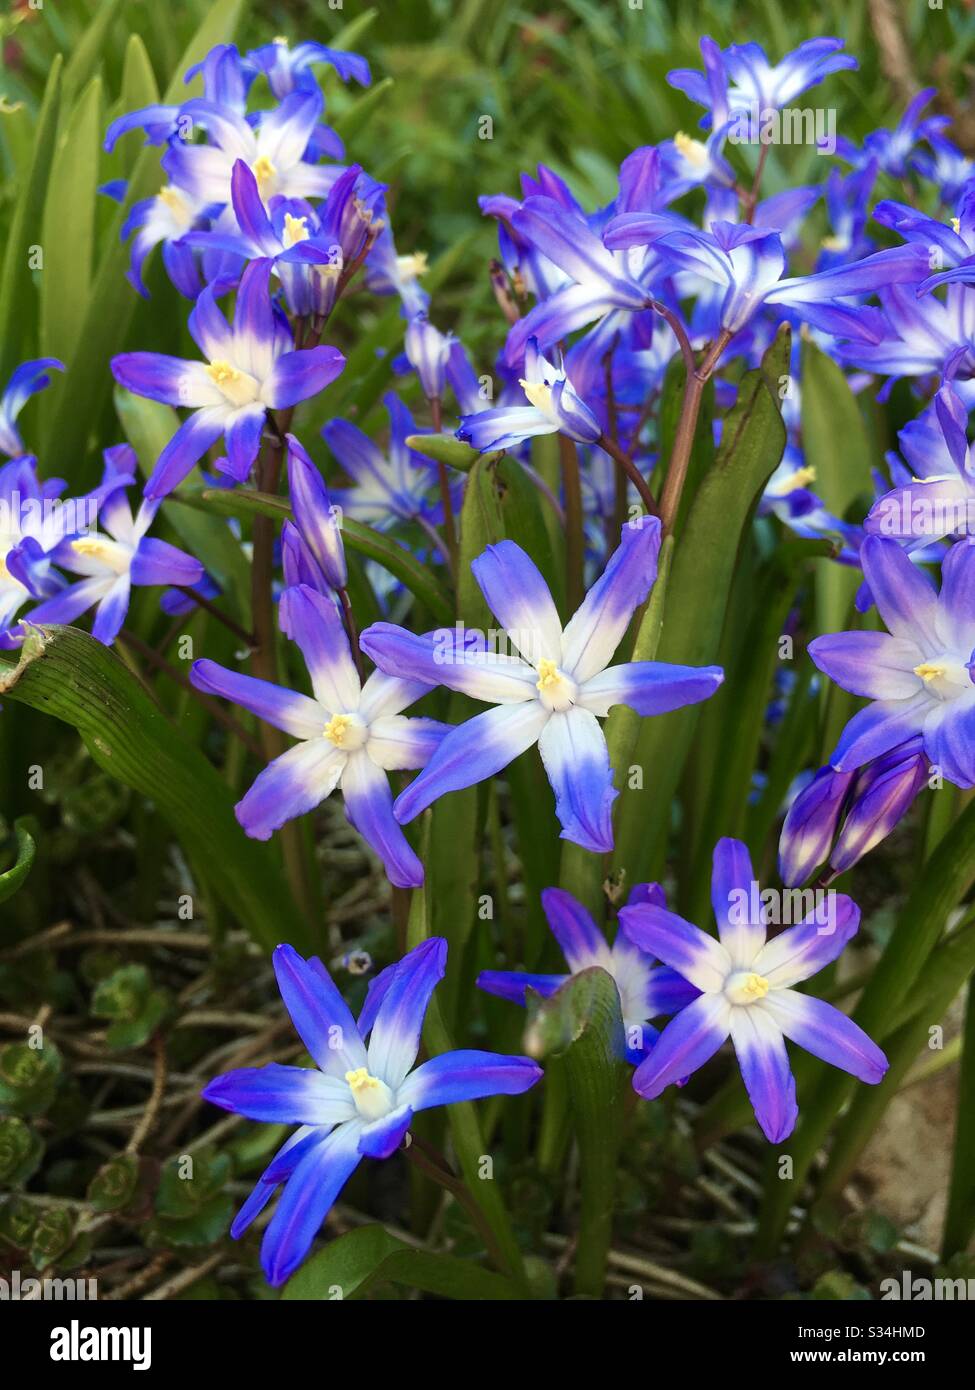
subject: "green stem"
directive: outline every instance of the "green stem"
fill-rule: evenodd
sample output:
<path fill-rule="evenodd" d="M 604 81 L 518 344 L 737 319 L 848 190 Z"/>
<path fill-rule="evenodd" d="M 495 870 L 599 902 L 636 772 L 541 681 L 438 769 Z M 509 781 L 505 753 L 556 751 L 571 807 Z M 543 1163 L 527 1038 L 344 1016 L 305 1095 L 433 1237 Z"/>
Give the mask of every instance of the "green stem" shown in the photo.
<path fill-rule="evenodd" d="M 581 603 L 584 595 L 584 541 L 581 485 L 577 447 L 573 441 L 560 434 L 559 444 L 565 512 L 566 558 L 566 589 L 567 609 L 570 614 L 574 613 Z"/>

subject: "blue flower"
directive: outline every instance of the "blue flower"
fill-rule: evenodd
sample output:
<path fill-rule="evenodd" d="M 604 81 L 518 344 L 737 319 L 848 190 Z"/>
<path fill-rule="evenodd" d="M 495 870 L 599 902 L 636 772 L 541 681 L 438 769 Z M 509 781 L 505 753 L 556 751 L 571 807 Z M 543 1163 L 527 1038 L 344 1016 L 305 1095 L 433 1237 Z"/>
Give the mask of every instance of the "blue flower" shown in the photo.
<path fill-rule="evenodd" d="M 427 693 L 432 683 L 375 672 L 361 685 L 336 603 L 310 587 L 301 585 L 286 590 L 281 601 L 281 625 L 301 650 L 311 678 L 313 698 L 225 668 L 210 660 L 195 661 L 190 678 L 197 688 L 233 701 L 300 741 L 269 764 L 235 808 L 238 820 L 250 837 L 264 840 L 288 821 L 317 807 L 338 787 L 342 792 L 349 821 L 382 859 L 392 884 L 407 887 L 423 883 L 423 869 L 394 815 L 388 772 L 425 766 L 450 727 L 428 718 L 405 718 L 400 712 Z"/>
<path fill-rule="evenodd" d="M 822 635 L 809 644 L 809 653 L 818 667 L 845 690 L 872 700 L 848 722 L 829 761 L 837 771 L 853 770 L 920 734 L 925 753 L 949 781 L 963 787 L 975 786 L 975 685 L 972 678 L 972 656 L 975 645 L 975 548 L 963 543 L 952 546 L 943 561 L 941 595 L 895 541 L 868 536 L 860 550 L 864 574 L 887 632 L 869 630 Z"/>
<path fill-rule="evenodd" d="M 347 567 L 341 533 L 341 514 L 332 501 L 319 471 L 296 438 L 291 434 L 287 435 L 288 452 L 288 483 L 296 529 L 328 586 L 334 590 L 344 589 L 347 582 Z"/>
<path fill-rule="evenodd" d="M 651 244 L 657 253 L 672 263 L 673 269 L 691 271 L 723 288 L 724 296 L 720 312 L 720 326 L 732 334 L 742 330 L 762 306 L 778 307 L 826 332 L 875 343 L 882 337 L 883 323 L 878 311 L 844 305 L 843 298 L 874 292 L 881 287 L 905 281 L 918 282 L 929 262 L 921 247 L 897 247 L 871 255 L 853 265 L 841 266 L 813 275 L 782 279 L 786 258 L 780 233 L 758 226 L 716 220 L 707 232 L 697 229 L 670 214 L 633 212 L 619 215 L 608 222 L 604 236 L 607 245 L 617 249 Z"/>
<path fill-rule="evenodd" d="M 16 425 L 17 418 L 31 395 L 46 388 L 50 383 L 49 370 L 65 371 L 64 363 L 54 358 L 44 358 L 26 361 L 14 370 L 0 398 L 0 452 L 13 459 L 25 454 L 25 448 Z"/>
<path fill-rule="evenodd" d="M 868 763 L 857 772 L 838 772 L 828 766 L 820 769 L 793 799 L 785 818 L 779 844 L 779 867 L 783 882 L 791 887 L 805 882 L 817 867 L 828 861 L 833 876 L 846 871 L 890 834 L 928 782 L 930 767 L 919 735 Z"/>
<path fill-rule="evenodd" d="M 70 623 L 92 607 L 97 608 L 91 634 L 104 645 L 111 645 L 120 631 L 128 610 L 132 586 L 192 586 L 202 579 L 205 571 L 199 561 L 168 543 L 146 535 L 160 503 L 144 500 L 134 517 L 125 492 L 135 483 L 136 456 L 128 445 L 106 451 L 106 466 L 102 485 L 98 492 L 98 517 L 102 530 L 67 537 L 50 553 L 54 564 L 84 578 L 43 601 L 31 614 L 31 622 Z"/>
<path fill-rule="evenodd" d="M 407 438 L 419 432 L 409 410 L 394 392 L 390 392 L 382 399 L 390 419 L 389 445 L 385 452 L 350 421 L 334 418 L 322 430 L 322 437 L 345 473 L 354 481 L 349 489 L 332 489 L 332 495 L 337 505 L 354 520 L 385 530 L 395 521 L 432 520 L 440 506 L 427 500 L 426 494 L 436 481 L 435 463 L 406 445 Z"/>
<path fill-rule="evenodd" d="M 632 1079 L 635 1091 L 650 1100 L 706 1063 L 730 1035 L 735 1048 L 745 1085 L 761 1129 L 771 1143 L 781 1143 L 794 1129 L 799 1111 L 784 1038 L 869 1084 L 878 1084 L 889 1067 L 886 1057 L 861 1028 L 833 1006 L 793 988 L 837 958 L 857 930 L 861 913 L 849 897 L 837 893 L 797 924 L 768 941 L 766 915 L 746 845 L 734 839 L 720 840 L 713 857 L 712 900 L 720 941 L 657 904 L 630 905 L 620 912 L 621 928 L 638 947 L 666 963 L 699 989 L 702 994 L 670 1021 Z"/>
<path fill-rule="evenodd" d="M 761 45 L 754 43 L 732 45 L 721 51 L 709 36 L 701 39 L 701 51 L 705 61 L 705 74 L 691 68 L 674 70 L 667 74 L 667 81 L 710 112 L 717 111 L 717 123 L 722 122 L 721 102 L 725 102 L 730 115 L 780 109 L 836 71 L 855 69 L 859 66 L 855 57 L 841 52 L 843 39 L 821 38 L 803 42 L 773 67 Z M 731 84 L 723 92 L 719 78 L 719 60 Z"/>
<path fill-rule="evenodd" d="M 559 432 L 580 443 L 594 443 L 602 433 L 600 422 L 571 385 L 561 360 L 556 367 L 539 352 L 536 338 L 528 341 L 525 357 L 524 377 L 519 381 L 529 404 L 498 407 L 463 417 L 456 436 L 481 452 L 511 448 L 533 436 Z"/>
<path fill-rule="evenodd" d="M 699 991 L 670 968 L 656 966 L 652 959 L 620 931 L 611 947 L 584 908 L 569 892 L 559 888 L 544 889 L 541 899 L 546 918 L 569 966 L 569 974 L 545 974 L 511 971 L 482 971 L 476 980 L 480 989 L 524 1006 L 528 989 L 546 998 L 557 991 L 572 975 L 597 966 L 612 976 L 619 991 L 628 1062 L 637 1065 L 648 1052 L 659 1034 L 649 1020 L 677 1012 L 697 997 Z M 664 891 L 656 884 L 635 885 L 629 896 L 628 905 L 645 902 L 665 906 Z"/>
<path fill-rule="evenodd" d="M 661 527 L 657 518 L 643 518 L 639 524 L 623 525 L 620 546 L 564 631 L 549 589 L 534 563 L 518 545 L 508 540 L 490 546 L 472 562 L 472 571 L 490 609 L 497 616 L 517 654 L 487 649 L 484 636 L 458 627 L 418 637 L 390 623 L 376 623 L 362 634 L 361 645 L 381 669 L 430 684 L 442 684 L 494 706 L 450 731 L 425 769 L 397 799 L 396 816 L 408 823 L 444 793 L 475 784 L 495 774 L 536 743 L 556 798 L 556 813 L 562 825 L 562 836 L 598 853 L 613 848 L 611 809 L 616 795 L 606 742 L 599 723 L 614 704 L 627 704 L 643 716 L 662 713 L 709 698 L 724 679 L 719 667 L 692 668 L 648 661 L 608 666 L 637 608 L 646 600 L 655 579 Z"/>
<path fill-rule="evenodd" d="M 305 1258 L 323 1221 L 363 1157 L 386 1159 L 402 1144 L 415 1114 L 431 1107 L 492 1096 L 523 1094 L 541 1078 L 542 1071 L 531 1058 L 471 1050 L 442 1053 L 415 1067 L 425 1014 L 434 988 L 446 970 L 447 942 L 441 938 L 429 938 L 373 980 L 357 1024 L 320 959 L 305 960 L 289 945 L 278 945 L 272 959 L 281 995 L 297 1033 L 316 1065 L 316 1070 L 276 1064 L 228 1072 L 209 1083 L 201 1094 L 213 1104 L 256 1121 L 299 1125 L 272 1161 L 234 1220 L 230 1234 L 238 1239 L 281 1188 L 281 1196 L 262 1240 L 261 1259 L 267 1279 L 274 1287 L 284 1283 Z"/>
<path fill-rule="evenodd" d="M 339 375 L 346 361 L 341 353 L 324 345 L 295 351 L 290 328 L 275 308 L 269 294 L 270 261 L 262 260 L 249 264 L 239 287 L 232 329 L 217 306 L 212 285 L 201 293 L 189 317 L 189 330 L 209 363 L 193 362 L 153 352 L 125 353 L 112 359 L 112 370 L 119 383 L 134 393 L 175 406 L 186 406 L 194 410 L 163 450 L 146 485 L 146 497 L 161 498 L 173 490 L 217 439 L 225 435 L 227 451 L 226 471 L 237 481 L 245 481 L 256 459 L 267 412 L 291 406 L 318 393 Z"/>
<path fill-rule="evenodd" d="M 307 41 L 290 48 L 285 38 L 277 38 L 271 43 L 249 51 L 245 58 L 245 65 L 263 73 L 275 98 L 281 100 L 295 90 L 317 90 L 317 82 L 312 70 L 315 65 L 325 64 L 331 66 L 344 83 L 353 80 L 364 86 L 372 84 L 368 61 L 360 55 L 327 47 L 319 43 Z"/>

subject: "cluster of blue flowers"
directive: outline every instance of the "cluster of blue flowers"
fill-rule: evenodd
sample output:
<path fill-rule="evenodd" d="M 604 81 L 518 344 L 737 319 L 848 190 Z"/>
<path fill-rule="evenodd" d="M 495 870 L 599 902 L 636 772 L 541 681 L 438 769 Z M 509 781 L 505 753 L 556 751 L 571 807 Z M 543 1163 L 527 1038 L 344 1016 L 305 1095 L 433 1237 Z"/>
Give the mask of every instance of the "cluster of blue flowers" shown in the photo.
<path fill-rule="evenodd" d="M 549 168 L 522 177 L 521 196 L 487 195 L 480 206 L 499 226 L 498 300 L 508 322 L 489 399 L 462 344 L 431 322 L 422 255 L 397 253 L 383 188 L 353 163 L 327 124 L 315 66 L 330 65 L 344 82 L 370 83 L 366 61 L 316 44 L 275 43 L 245 55 L 222 45 L 200 65 L 204 96 L 125 115 L 108 132 L 107 148 L 132 129 L 160 148 L 166 186 L 131 210 L 131 283 L 142 294 L 145 259 L 159 245 L 172 285 L 193 304 L 187 320 L 200 360 L 127 352 L 111 364 L 121 387 L 188 412 L 153 466 L 135 519 L 123 497 L 136 476 L 131 449 L 110 449 L 95 501 L 104 531 L 59 531 L 45 521 L 0 536 L 0 628 L 8 646 L 23 640 L 24 606 L 31 622 L 70 621 L 97 604 L 94 635 L 109 644 L 122 627 L 131 583 L 215 591 L 196 560 L 145 534 L 159 506 L 209 453 L 224 486 L 249 483 L 266 448 L 285 462 L 292 517 L 281 534 L 279 624 L 305 659 L 312 695 L 201 659 L 191 670 L 196 688 L 237 703 L 297 741 L 263 770 L 236 809 L 245 831 L 261 840 L 340 789 L 348 817 L 402 889 L 422 884 L 424 868 L 402 828 L 446 793 L 488 780 L 537 743 L 564 838 L 596 854 L 613 848 L 614 774 L 600 720 L 621 703 L 645 718 L 709 699 L 724 679 L 722 670 L 613 659 L 655 581 L 659 548 L 674 516 L 646 485 L 657 463 L 653 417 L 669 362 L 681 352 L 693 384 L 714 377 L 721 404 L 733 404 L 741 367 L 757 367 L 781 324 L 790 323 L 848 369 L 854 390 L 906 378 L 919 406 L 862 525 L 829 514 L 802 454 L 799 352 L 783 409 L 789 444 L 760 507 L 797 533 L 837 540 L 838 562 L 861 569 L 860 610 L 875 606 L 887 629 L 819 635 L 809 650 L 820 671 L 868 703 L 848 724 L 828 765 L 807 779 L 788 808 L 781 845 L 781 876 L 790 886 L 845 870 L 889 832 L 936 769 L 959 788 L 975 785 L 975 559 L 964 522 L 975 479 L 966 426 L 975 382 L 975 176 L 920 95 L 896 129 L 841 144 L 824 183 L 761 197 L 760 178 L 742 188 L 725 152 L 743 110 L 777 111 L 836 71 L 857 66 L 836 39 L 810 41 L 773 66 L 757 44 L 721 48 L 703 39 L 703 70 L 672 72 L 670 82 L 703 108 L 702 133 L 635 150 L 622 163 L 614 202 L 590 212 Z M 715 938 L 668 910 L 659 884 L 634 888 L 612 945 L 570 894 L 551 888 L 543 906 L 568 963 L 566 976 L 486 971 L 479 986 L 519 1004 L 593 965 L 610 972 L 619 989 L 635 1090 L 649 1100 L 702 1066 L 730 1035 L 760 1126 L 773 1143 L 790 1135 L 798 1114 L 784 1037 L 871 1084 L 884 1076 L 885 1056 L 847 1017 L 794 987 L 837 957 L 858 928 L 858 907 L 839 895 L 827 930 L 811 917 L 768 940 L 764 911 L 733 909 L 755 880 L 744 844 L 723 839 L 714 850 Z M 352 485 L 331 491 L 292 427 L 294 408 L 325 391 L 345 368 L 343 353 L 321 341 L 348 285 L 360 273 L 368 293 L 399 296 L 405 328 L 399 368 L 428 404 L 432 434 L 451 433 L 480 453 L 513 450 L 533 475 L 526 440 L 560 434 L 579 459 L 591 586 L 565 626 L 535 560 L 510 539 L 485 548 L 472 574 L 512 648 L 501 652 L 468 631 L 421 632 L 384 620 L 357 634 L 350 608 L 340 520 L 343 513 L 412 546 L 448 577 L 457 565 L 455 521 L 465 476 L 417 450 L 418 427 L 396 390 L 384 397 L 391 427 L 385 449 L 347 420 L 331 419 L 322 437 Z M 359 1159 L 391 1154 L 422 1107 L 530 1088 L 541 1074 L 530 1059 L 471 1052 L 440 1055 L 414 1070 L 424 1011 L 444 967 L 445 943 L 432 939 L 376 977 L 356 1024 L 322 964 L 281 946 L 274 961 L 283 999 L 318 1071 L 275 1066 L 234 1072 L 211 1083 L 208 1099 L 251 1118 L 300 1126 L 270 1165 L 234 1225 L 238 1235 L 283 1186 L 264 1240 L 264 1268 L 274 1284 L 289 1277 Z M 14 459 L 0 474 L 0 497 L 59 498 L 64 484 L 40 481 L 14 426 L 19 408 L 57 361 L 20 367 L 0 407 L 0 446 Z M 402 713 L 437 686 L 463 693 L 487 707 L 456 726 Z M 799 237 L 820 199 L 831 227 L 809 268 Z M 912 177 L 930 211 L 875 195 Z M 390 773 L 419 771 L 394 800 Z M 941 565 L 940 594 L 921 566 Z M 255 91 L 275 103 L 250 110 Z"/>

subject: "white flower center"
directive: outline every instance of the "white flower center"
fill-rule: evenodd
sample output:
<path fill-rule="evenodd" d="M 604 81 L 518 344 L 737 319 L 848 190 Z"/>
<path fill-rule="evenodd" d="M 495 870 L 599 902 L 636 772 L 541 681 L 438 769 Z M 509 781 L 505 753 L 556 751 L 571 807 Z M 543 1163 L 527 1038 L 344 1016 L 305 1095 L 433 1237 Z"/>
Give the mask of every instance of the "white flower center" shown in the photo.
<path fill-rule="evenodd" d="M 93 561 L 98 565 L 117 574 L 125 574 L 131 563 L 132 551 L 107 537 L 95 535 L 78 538 L 71 543 L 71 548 L 79 557 Z"/>
<path fill-rule="evenodd" d="M 229 402 L 236 407 L 241 407 L 255 402 L 259 396 L 259 385 L 255 378 L 235 367 L 228 361 L 222 359 L 211 362 L 207 369 L 207 373 Z"/>
<path fill-rule="evenodd" d="M 353 752 L 362 748 L 368 740 L 369 732 L 368 724 L 356 713 L 338 713 L 331 716 L 323 731 L 323 736 L 340 749 L 347 752 Z"/>
<path fill-rule="evenodd" d="M 559 668 L 554 660 L 543 658 L 539 663 L 537 668 L 539 678 L 536 684 L 540 700 L 544 707 L 553 712 L 565 712 L 574 702 L 578 693 L 578 688 L 575 682 L 563 672 Z"/>
<path fill-rule="evenodd" d="M 286 249 L 309 238 L 308 221 L 307 217 L 296 217 L 289 213 L 285 213 L 282 241 Z"/>
<path fill-rule="evenodd" d="M 393 1109 L 393 1094 L 388 1086 L 380 1079 L 370 1074 L 365 1066 L 345 1073 L 345 1080 L 349 1086 L 358 1113 L 364 1120 L 373 1121 L 383 1118 Z"/>
<path fill-rule="evenodd" d="M 768 980 L 754 972 L 741 970 L 731 974 L 726 981 L 724 992 L 730 1003 L 737 1005 L 751 1005 L 768 995 L 770 986 Z"/>
<path fill-rule="evenodd" d="M 973 685 L 968 668 L 958 655 L 953 653 L 945 653 L 939 657 L 925 661 L 913 668 L 913 673 L 922 680 L 927 691 L 943 701 L 950 701 L 973 689 Z"/>

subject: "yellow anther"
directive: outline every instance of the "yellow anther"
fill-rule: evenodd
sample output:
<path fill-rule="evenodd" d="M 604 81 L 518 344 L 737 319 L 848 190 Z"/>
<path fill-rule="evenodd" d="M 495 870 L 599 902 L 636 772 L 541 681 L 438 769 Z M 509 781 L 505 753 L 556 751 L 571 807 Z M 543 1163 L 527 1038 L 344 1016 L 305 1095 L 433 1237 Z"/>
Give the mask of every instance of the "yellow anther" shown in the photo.
<path fill-rule="evenodd" d="M 796 470 L 789 480 L 794 488 L 800 488 L 805 487 L 810 483 L 814 481 L 816 477 L 816 470 L 814 466 L 807 465 Z"/>
<path fill-rule="evenodd" d="M 552 394 L 551 389 L 546 383 L 531 383 L 521 378 L 519 383 L 531 405 L 547 414 L 551 412 L 551 402 Z"/>
<path fill-rule="evenodd" d="M 823 238 L 820 243 L 822 249 L 833 251 L 842 251 L 848 249 L 848 242 L 845 238 L 835 235 L 830 235 Z"/>
<path fill-rule="evenodd" d="M 172 213 L 184 219 L 188 218 L 188 207 L 184 196 L 175 186 L 167 185 L 160 189 L 157 195 L 158 200 L 164 204 Z"/>
<path fill-rule="evenodd" d="M 754 999 L 764 998 L 769 992 L 769 981 L 756 973 L 752 972 L 747 977 L 742 986 L 743 992 L 747 994 Z"/>
<path fill-rule="evenodd" d="M 953 230 L 956 234 L 960 234 L 960 219 L 957 217 L 953 217 L 951 220 L 951 225 Z"/>
<path fill-rule="evenodd" d="M 730 1003 L 736 1006 L 749 1006 L 764 998 L 768 994 L 770 987 L 769 980 L 754 972 L 737 971 L 728 978 L 725 987 L 725 994 Z"/>
<path fill-rule="evenodd" d="M 352 722 L 351 716 L 346 714 L 334 714 L 329 720 L 323 732 L 323 736 L 328 739 L 337 747 L 343 747 L 348 730 Z"/>
<path fill-rule="evenodd" d="M 548 689 L 558 684 L 561 679 L 557 664 L 554 660 L 543 658 L 539 663 L 538 669 L 539 679 L 535 687 L 541 691 Z"/>
<path fill-rule="evenodd" d="M 71 549 L 77 554 L 84 557 L 99 558 L 104 557 L 106 550 L 106 543 L 98 538 L 77 538 L 71 544 Z"/>
<path fill-rule="evenodd" d="M 255 162 L 252 167 L 252 171 L 259 186 L 267 183 L 274 177 L 277 171 L 270 159 L 265 155 L 261 155 Z"/>
<path fill-rule="evenodd" d="M 208 374 L 218 386 L 223 387 L 241 380 L 241 372 L 227 361 L 222 359 L 210 363 L 207 369 Z"/>
<path fill-rule="evenodd" d="M 680 155 L 688 162 L 697 167 L 704 167 L 708 161 L 708 154 L 706 145 L 682 131 L 678 131 L 674 137 L 674 145 Z"/>
<path fill-rule="evenodd" d="M 289 213 L 285 213 L 283 238 L 283 242 L 286 247 L 290 247 L 308 238 L 309 234 L 306 217 L 296 217 Z"/>
<path fill-rule="evenodd" d="M 404 281 L 415 279 L 426 273 L 428 269 L 428 256 L 426 252 L 419 251 L 411 254 L 397 256 L 397 269 L 400 276 Z"/>
<path fill-rule="evenodd" d="M 946 674 L 946 669 L 945 664 L 924 662 L 913 668 L 914 674 L 926 682 L 936 679 Z"/>
<path fill-rule="evenodd" d="M 377 1088 L 380 1084 L 379 1079 L 371 1075 L 366 1067 L 360 1067 L 345 1073 L 345 1080 L 354 1093 Z"/>

